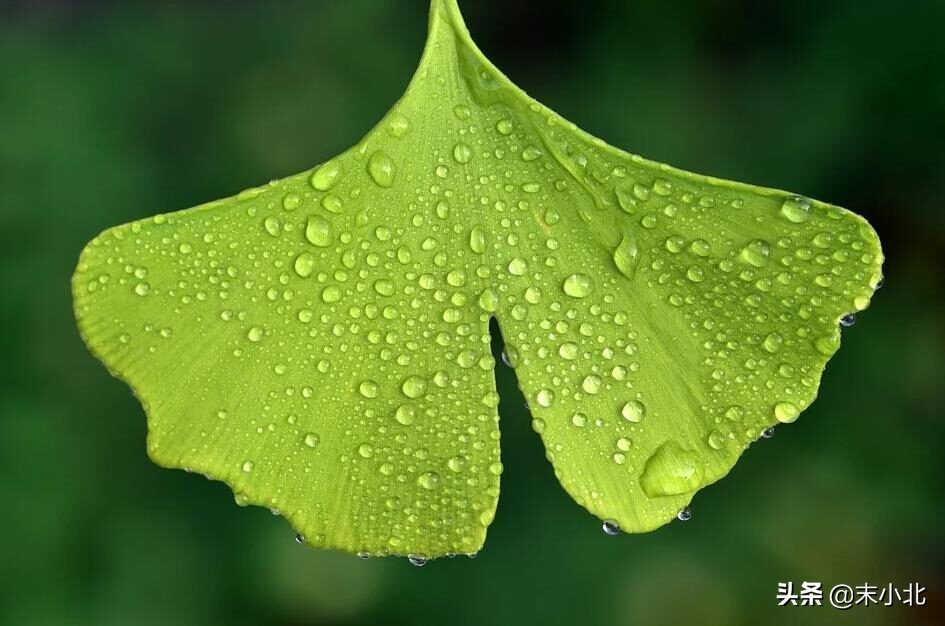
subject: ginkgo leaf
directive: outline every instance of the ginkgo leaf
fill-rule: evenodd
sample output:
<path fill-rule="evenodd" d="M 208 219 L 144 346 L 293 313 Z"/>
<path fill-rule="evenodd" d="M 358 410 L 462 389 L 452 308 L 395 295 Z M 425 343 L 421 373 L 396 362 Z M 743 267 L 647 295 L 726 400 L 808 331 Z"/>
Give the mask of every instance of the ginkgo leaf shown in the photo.
<path fill-rule="evenodd" d="M 238 502 L 276 508 L 312 546 L 381 555 L 414 554 L 417 559 L 479 550 L 495 513 L 502 468 L 489 321 L 496 319 L 556 474 L 569 495 L 613 529 L 648 532 L 674 518 L 698 490 L 726 475 L 746 447 L 774 424 L 793 421 L 814 400 L 825 363 L 839 346 L 839 321 L 867 306 L 880 278 L 882 255 L 876 234 L 863 219 L 843 209 L 788 193 L 695 175 L 624 153 L 577 129 L 515 87 L 473 44 L 453 0 L 433 0 L 427 47 L 407 92 L 377 127 L 353 148 L 313 170 L 243 192 L 235 197 L 107 230 L 84 249 L 73 282 L 76 317 L 88 348 L 133 389 L 148 414 L 148 453 L 157 464 L 196 471 L 233 487 Z"/>

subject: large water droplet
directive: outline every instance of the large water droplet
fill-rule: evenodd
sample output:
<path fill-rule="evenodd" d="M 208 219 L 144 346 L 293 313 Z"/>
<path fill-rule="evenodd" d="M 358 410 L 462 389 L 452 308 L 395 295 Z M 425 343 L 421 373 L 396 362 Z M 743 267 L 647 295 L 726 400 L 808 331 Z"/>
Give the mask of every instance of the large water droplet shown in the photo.
<path fill-rule="evenodd" d="M 439 486 L 440 476 L 435 472 L 427 472 L 420 474 L 417 480 L 419 486 L 428 490 L 434 490 Z"/>
<path fill-rule="evenodd" d="M 528 266 L 526 261 L 520 257 L 516 257 L 511 260 L 509 264 L 508 269 L 509 273 L 516 276 L 520 276 L 524 275 L 527 271 Z"/>
<path fill-rule="evenodd" d="M 396 176 L 396 165 L 391 157 L 385 151 L 379 150 L 371 155 L 368 162 L 368 173 L 376 184 L 381 187 L 386 188 L 392 187 Z"/>
<path fill-rule="evenodd" d="M 642 421 L 646 414 L 646 406 L 641 402 L 636 400 L 632 400 L 623 405 L 621 411 L 621 415 L 627 420 L 634 423 L 637 423 Z"/>
<path fill-rule="evenodd" d="M 316 170 L 312 175 L 310 179 L 310 183 L 313 188 L 319 191 L 327 191 L 334 187 L 341 178 L 343 174 L 343 164 L 339 161 L 329 161 Z"/>
<path fill-rule="evenodd" d="M 294 268 L 299 277 L 306 278 L 310 277 L 314 271 L 315 263 L 315 259 L 313 255 L 307 252 L 299 254 L 294 263 Z"/>
<path fill-rule="evenodd" d="M 643 472 L 640 477 L 639 481 L 645 493 L 650 497 L 654 497 L 678 495 L 694 491 L 701 486 L 703 478 L 703 471 L 698 458 L 695 454 L 681 448 L 676 442 L 668 441 L 660 446 L 646 462 Z"/>
<path fill-rule="evenodd" d="M 402 386 L 402 390 L 405 395 L 411 399 L 415 399 L 423 395 L 427 388 L 427 382 L 425 379 L 418 376 L 409 376 L 404 382 Z"/>
<path fill-rule="evenodd" d="M 797 406 L 790 402 L 781 402 L 776 405 L 774 411 L 775 418 L 782 423 L 790 423 L 795 421 L 799 416 L 800 412 Z"/>
<path fill-rule="evenodd" d="M 469 245 L 472 251 L 481 254 L 485 251 L 485 236 L 481 227 L 477 226 L 471 230 L 470 234 Z"/>
<path fill-rule="evenodd" d="M 313 215 L 308 218 L 306 229 L 306 239 L 312 244 L 319 247 L 325 247 L 330 246 L 332 242 L 331 225 L 324 217 Z"/>
<path fill-rule="evenodd" d="M 781 214 L 792 223 L 802 223 L 808 221 L 811 216 L 811 212 L 812 204 L 810 200 L 806 198 L 795 196 L 785 200 L 781 208 Z"/>
<path fill-rule="evenodd" d="M 770 255 L 770 246 L 766 241 L 760 240 L 754 240 L 747 245 L 740 253 L 739 258 L 743 261 L 755 267 L 763 267 L 767 265 Z"/>
<path fill-rule="evenodd" d="M 574 273 L 565 280 L 563 287 L 564 293 L 575 298 L 584 298 L 591 294 L 592 288 L 592 280 L 588 275 L 579 273 Z"/>
<path fill-rule="evenodd" d="M 621 273 L 627 278 L 632 280 L 635 276 L 640 260 L 641 254 L 635 237 L 625 235 L 613 253 L 613 258 L 616 266 Z"/>
<path fill-rule="evenodd" d="M 363 382 L 359 386 L 359 393 L 366 398 L 376 398 L 378 394 L 379 390 L 379 385 L 373 381 L 368 380 Z"/>
<path fill-rule="evenodd" d="M 472 148 L 466 144 L 461 142 L 454 145 L 453 156 L 456 161 L 461 164 L 467 164 L 472 160 L 473 154 Z"/>

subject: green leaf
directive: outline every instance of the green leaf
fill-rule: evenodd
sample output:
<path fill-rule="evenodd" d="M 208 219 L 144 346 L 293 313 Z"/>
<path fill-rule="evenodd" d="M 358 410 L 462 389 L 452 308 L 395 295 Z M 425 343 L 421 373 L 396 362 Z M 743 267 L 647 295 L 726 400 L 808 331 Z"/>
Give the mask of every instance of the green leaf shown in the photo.
<path fill-rule="evenodd" d="M 496 318 L 556 474 L 567 492 L 585 509 L 631 533 L 652 530 L 674 518 L 698 490 L 726 475 L 745 448 L 775 423 L 792 422 L 814 400 L 824 366 L 839 346 L 841 317 L 866 308 L 881 276 L 882 255 L 876 234 L 865 221 L 844 209 L 783 192 L 695 175 L 624 153 L 576 128 L 519 90 L 483 56 L 469 37 L 454 0 L 433 0 L 428 45 L 408 91 L 377 127 L 353 148 L 315 169 L 202 206 L 110 229 L 86 246 L 73 281 L 76 316 L 88 348 L 133 389 L 148 413 L 148 452 L 156 464 L 195 471 L 231 485 L 239 503 L 277 508 L 312 546 L 375 554 L 439 555 L 479 551 L 496 508 L 501 470 L 497 403 L 488 324 Z"/>

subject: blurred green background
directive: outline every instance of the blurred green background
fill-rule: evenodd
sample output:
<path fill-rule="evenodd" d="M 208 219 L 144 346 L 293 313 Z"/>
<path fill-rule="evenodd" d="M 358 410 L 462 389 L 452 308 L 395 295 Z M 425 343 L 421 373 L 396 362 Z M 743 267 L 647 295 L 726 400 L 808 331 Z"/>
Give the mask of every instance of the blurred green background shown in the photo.
<path fill-rule="evenodd" d="M 464 0 L 469 26 L 485 52 L 526 90 L 584 128 L 625 149 L 694 171 L 801 192 L 863 213 L 880 232 L 887 254 L 886 285 L 855 327 L 844 331 L 843 348 L 829 365 L 819 399 L 798 423 L 751 447 L 729 477 L 695 497 L 692 519 L 647 535 L 610 537 L 558 487 L 507 368 L 499 371 L 505 472 L 498 515 L 479 558 L 437 561 L 420 570 L 401 560 L 367 560 L 298 547 L 286 522 L 261 509 L 239 510 L 225 486 L 150 465 L 144 450 L 145 418 L 130 393 L 84 350 L 73 323 L 68 283 L 81 246 L 105 227 L 201 203 L 307 168 L 348 147 L 378 120 L 407 84 L 424 42 L 426 0 L 363 0 L 256 3 L 0 2 L 0 318 L 5 356 L 0 374 L 0 625 L 71 625 L 558 624 L 945 624 L 943 498 L 945 323 L 941 276 L 945 246 L 945 2 L 719 0 L 710 2 Z M 776 608 L 777 581 L 920 583 L 928 588 L 925 608 Z"/>

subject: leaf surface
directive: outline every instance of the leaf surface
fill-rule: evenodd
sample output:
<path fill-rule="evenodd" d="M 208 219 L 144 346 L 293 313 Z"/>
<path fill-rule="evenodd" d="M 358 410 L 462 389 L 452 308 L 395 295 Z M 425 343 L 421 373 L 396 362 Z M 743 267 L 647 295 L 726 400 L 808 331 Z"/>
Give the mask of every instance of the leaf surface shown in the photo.
<path fill-rule="evenodd" d="M 76 317 L 85 342 L 113 373 L 129 384 L 148 412 L 148 453 L 161 466 L 190 469 L 231 485 L 239 502 L 278 509 L 312 546 L 373 554 L 438 555 L 479 551 L 495 512 L 502 468 L 489 322 L 495 317 L 558 479 L 579 505 L 628 532 L 650 531 L 673 519 L 698 490 L 726 475 L 746 447 L 774 424 L 794 421 L 815 397 L 825 363 L 838 347 L 840 318 L 866 308 L 881 276 L 882 254 L 877 236 L 865 221 L 844 209 L 787 193 L 691 174 L 617 150 L 576 128 L 514 86 L 473 44 L 453 0 L 433 0 L 427 47 L 407 92 L 376 128 L 350 150 L 314 169 L 223 200 L 110 229 L 86 246 L 73 280 Z"/>

